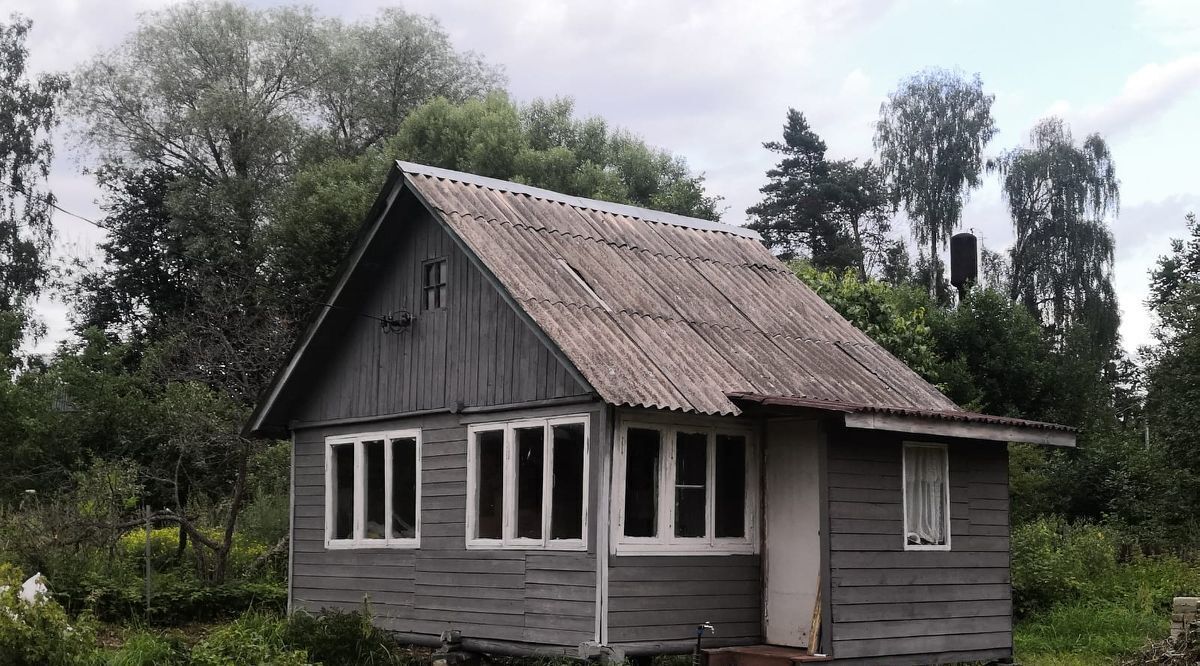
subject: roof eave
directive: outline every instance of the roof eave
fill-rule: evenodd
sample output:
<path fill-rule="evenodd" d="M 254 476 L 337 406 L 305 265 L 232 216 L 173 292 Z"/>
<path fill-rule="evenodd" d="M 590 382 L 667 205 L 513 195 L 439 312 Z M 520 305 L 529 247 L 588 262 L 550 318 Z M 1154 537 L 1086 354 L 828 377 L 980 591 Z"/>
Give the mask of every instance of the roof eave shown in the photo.
<path fill-rule="evenodd" d="M 864 429 L 955 438 L 1011 442 L 1060 447 L 1075 447 L 1076 435 L 1074 431 L 1015 425 L 946 420 L 914 415 L 867 413 L 843 413 L 844 425 L 849 428 Z"/>

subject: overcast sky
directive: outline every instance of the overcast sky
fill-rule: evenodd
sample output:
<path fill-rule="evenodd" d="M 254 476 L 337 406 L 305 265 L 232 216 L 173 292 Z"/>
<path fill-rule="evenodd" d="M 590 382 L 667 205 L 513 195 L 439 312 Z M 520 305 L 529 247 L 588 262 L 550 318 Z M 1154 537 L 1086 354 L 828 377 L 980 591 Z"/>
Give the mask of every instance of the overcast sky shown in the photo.
<path fill-rule="evenodd" d="M 1196 158 L 1200 151 L 1200 1 L 1178 0 L 1046 2 L 1042 0 L 831 0 L 756 2 L 709 0 L 611 0 L 603 2 L 532 0 L 411 0 L 404 8 L 437 17 L 459 48 L 471 49 L 505 68 L 515 98 L 574 96 L 579 113 L 599 115 L 687 158 L 691 166 L 707 176 L 709 190 L 725 198 L 724 221 L 741 224 L 773 159 L 760 145 L 778 135 L 788 106 L 804 111 L 835 157 L 870 157 L 873 121 L 883 98 L 905 76 L 932 65 L 981 73 L 986 89 L 997 96 L 993 111 L 1001 132 L 987 150 L 995 154 L 1022 143 L 1036 120 L 1054 113 L 1068 120 L 1077 138 L 1098 130 L 1110 142 L 1122 187 L 1121 213 L 1116 223 L 1116 286 L 1123 314 L 1122 335 L 1127 350 L 1149 342 L 1152 322 L 1143 306 L 1150 266 L 1184 230 L 1183 214 L 1200 208 Z M 99 50 L 116 45 L 136 25 L 139 13 L 170 3 L 157 0 L 6 0 L 3 6 L 35 20 L 29 44 L 34 71 L 69 70 Z M 61 137 L 50 185 L 65 208 L 96 217 L 96 191 L 68 137 Z M 994 178 L 972 196 L 962 221 L 995 250 L 1011 243 L 1010 224 Z M 58 257 L 93 256 L 100 231 L 59 214 Z M 359 19 L 393 4 L 371 0 L 320 0 L 312 3 L 321 13 Z M 51 350 L 66 334 L 66 308 L 51 296 L 38 306 L 51 331 L 36 349 Z"/>

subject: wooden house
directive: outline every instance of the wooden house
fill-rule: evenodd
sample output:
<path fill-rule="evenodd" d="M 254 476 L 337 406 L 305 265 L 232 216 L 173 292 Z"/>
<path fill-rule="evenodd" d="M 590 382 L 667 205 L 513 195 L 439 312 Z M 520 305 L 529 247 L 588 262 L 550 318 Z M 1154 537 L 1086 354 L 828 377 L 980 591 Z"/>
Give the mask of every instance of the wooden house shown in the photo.
<path fill-rule="evenodd" d="M 293 438 L 289 596 L 291 609 L 359 608 L 366 597 L 378 623 L 409 642 L 437 645 L 442 631 L 459 630 L 467 648 L 510 654 L 597 652 L 625 657 L 691 650 L 700 623 L 714 625 L 706 646 L 772 646 L 790 659 L 812 652 L 843 663 L 909 664 L 1001 660 L 1012 656 L 1007 441 L 1074 446 L 1074 432 L 1062 426 L 965 412 L 835 312 L 743 228 L 576 197 L 457 172 L 397 162 L 331 291 L 251 417 L 247 433 Z M 735 664 L 744 652 L 728 649 L 713 658 Z"/>

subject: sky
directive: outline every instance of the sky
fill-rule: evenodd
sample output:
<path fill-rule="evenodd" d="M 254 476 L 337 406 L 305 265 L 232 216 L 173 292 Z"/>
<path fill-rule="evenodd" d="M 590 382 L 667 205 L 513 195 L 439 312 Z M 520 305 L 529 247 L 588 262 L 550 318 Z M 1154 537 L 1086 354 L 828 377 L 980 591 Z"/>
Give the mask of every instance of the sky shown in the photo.
<path fill-rule="evenodd" d="M 787 0 L 734 3 L 726 0 L 625 0 L 556 2 L 549 0 L 409 0 L 404 9 L 437 17 L 458 48 L 477 52 L 504 69 L 514 98 L 573 96 L 579 114 L 600 116 L 686 158 L 692 169 L 705 175 L 709 192 L 724 197 L 724 222 L 742 224 L 775 157 L 760 145 L 779 136 L 788 107 L 803 111 L 836 158 L 871 158 L 873 126 L 881 103 L 903 78 L 931 66 L 981 75 L 986 91 L 995 95 L 993 114 L 1000 132 L 985 152 L 992 156 L 1023 144 L 1036 121 L 1052 114 L 1066 119 L 1078 139 L 1097 131 L 1110 143 L 1121 185 L 1121 208 L 1112 226 L 1116 242 L 1115 285 L 1122 311 L 1122 339 L 1129 352 L 1152 341 L 1153 319 L 1144 306 L 1150 268 L 1184 230 L 1184 214 L 1200 210 L 1200 185 L 1194 160 L 1200 151 L 1200 2 L 1193 0 L 1004 0 Z M 4 13 L 16 11 L 35 21 L 28 44 L 32 71 L 71 70 L 100 51 L 114 47 L 137 25 L 139 14 L 171 3 L 166 0 L 4 0 Z M 68 126 L 56 136 L 57 153 L 49 184 L 65 209 L 98 219 L 97 190 L 86 171 L 88 160 Z M 961 223 L 991 249 L 1002 249 L 1012 242 L 1011 224 L 995 177 L 970 195 Z M 61 214 L 57 216 L 56 258 L 94 257 L 102 232 Z M 48 352 L 68 335 L 67 307 L 52 293 L 37 304 L 49 332 L 32 348 Z M 351 20 L 368 18 L 388 3 L 375 0 L 317 0 L 310 3 L 319 13 Z M 264 7 L 282 3 L 252 0 L 251 5 Z"/>

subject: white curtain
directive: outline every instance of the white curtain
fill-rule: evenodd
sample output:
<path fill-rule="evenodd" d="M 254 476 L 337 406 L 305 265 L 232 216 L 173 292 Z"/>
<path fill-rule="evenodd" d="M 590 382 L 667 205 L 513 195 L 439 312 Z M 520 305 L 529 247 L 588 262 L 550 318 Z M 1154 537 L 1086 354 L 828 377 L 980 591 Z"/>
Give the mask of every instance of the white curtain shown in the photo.
<path fill-rule="evenodd" d="M 915 545 L 942 545 L 946 544 L 946 495 L 948 488 L 946 473 L 946 449 L 930 447 L 906 447 L 905 452 L 905 486 L 907 517 L 907 543 Z"/>

